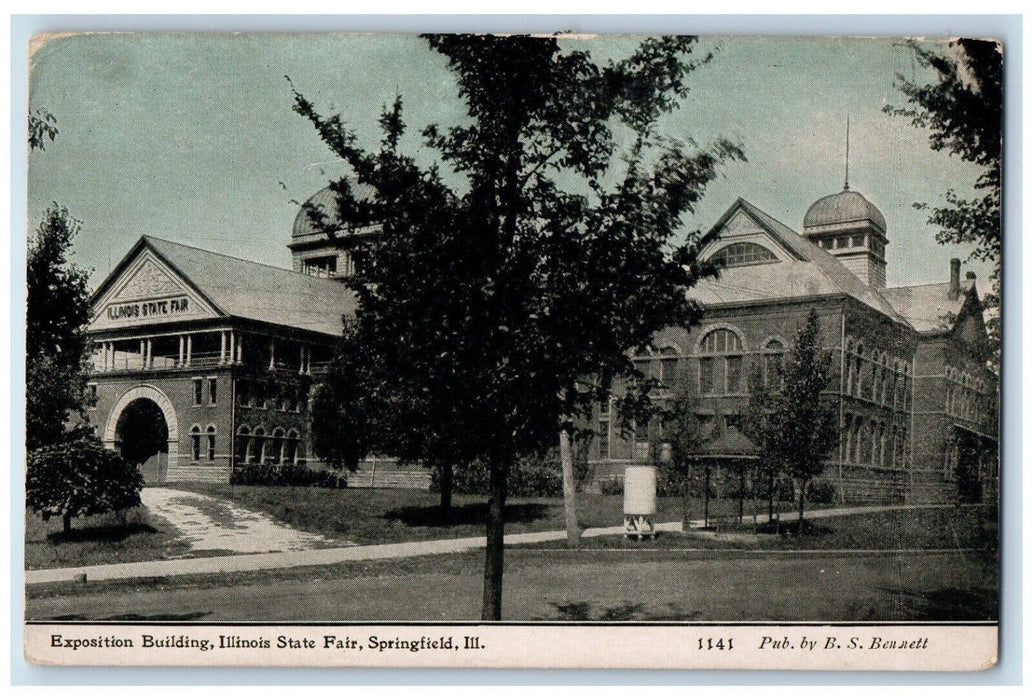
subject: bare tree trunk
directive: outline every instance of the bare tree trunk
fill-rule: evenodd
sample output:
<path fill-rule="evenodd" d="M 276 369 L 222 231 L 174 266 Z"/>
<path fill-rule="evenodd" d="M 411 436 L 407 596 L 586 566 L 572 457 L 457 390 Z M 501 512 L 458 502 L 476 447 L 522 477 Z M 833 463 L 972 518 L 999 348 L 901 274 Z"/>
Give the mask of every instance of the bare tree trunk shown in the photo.
<path fill-rule="evenodd" d="M 482 620 L 501 620 L 502 610 L 502 588 L 504 557 L 504 512 L 506 496 L 508 463 L 499 458 L 493 458 L 490 467 L 490 482 L 487 525 L 486 523 L 486 546 L 482 608 Z"/>
<path fill-rule="evenodd" d="M 63 532 L 68 533 L 71 529 L 71 515 L 68 511 L 62 514 L 62 518 Z"/>
<path fill-rule="evenodd" d="M 569 432 L 563 429 L 560 433 L 560 454 L 562 470 L 565 519 L 568 546 L 575 548 L 579 546 L 581 533 L 578 525 L 576 487 L 574 476 L 572 441 Z"/>
<path fill-rule="evenodd" d="M 799 508 L 798 531 L 801 535 L 803 531 L 804 511 L 806 488 L 808 481 L 802 480 L 801 482 L 799 498 Z"/>
<path fill-rule="evenodd" d="M 691 519 L 690 517 L 691 497 L 690 487 L 691 475 L 692 466 L 686 466 L 682 488 L 683 506 L 683 531 L 689 531 Z"/>
<path fill-rule="evenodd" d="M 773 521 L 774 515 L 775 484 L 774 470 L 772 469 L 769 473 L 769 488 L 768 513 L 769 523 Z"/>
<path fill-rule="evenodd" d="M 744 519 L 744 510 L 746 494 L 746 474 L 745 467 L 740 464 L 740 480 L 739 499 L 738 524 L 741 525 Z"/>
<path fill-rule="evenodd" d="M 440 466 L 440 510 L 445 519 L 449 519 L 451 515 L 454 475 L 454 467 L 452 463 L 448 462 Z"/>
<path fill-rule="evenodd" d="M 705 482 L 703 487 L 704 495 L 704 528 L 709 528 L 709 505 L 710 497 L 709 490 L 711 478 L 711 470 L 709 464 L 705 469 Z"/>

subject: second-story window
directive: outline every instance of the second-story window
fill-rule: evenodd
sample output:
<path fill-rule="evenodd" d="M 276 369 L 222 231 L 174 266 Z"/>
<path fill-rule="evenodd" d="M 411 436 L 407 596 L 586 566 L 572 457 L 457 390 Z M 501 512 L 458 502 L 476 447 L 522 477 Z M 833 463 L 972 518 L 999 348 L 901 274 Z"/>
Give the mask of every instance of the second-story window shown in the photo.
<path fill-rule="evenodd" d="M 700 343 L 700 394 L 705 395 L 719 395 L 740 393 L 744 391 L 743 346 L 739 336 L 727 329 L 716 329 L 708 334 Z"/>
<path fill-rule="evenodd" d="M 208 401 L 210 405 L 215 405 L 217 401 L 217 379 L 213 377 L 209 377 L 207 381 L 208 387 Z"/>
<path fill-rule="evenodd" d="M 198 406 L 202 405 L 203 384 L 203 380 L 200 378 L 194 378 L 192 387 L 193 405 Z"/>

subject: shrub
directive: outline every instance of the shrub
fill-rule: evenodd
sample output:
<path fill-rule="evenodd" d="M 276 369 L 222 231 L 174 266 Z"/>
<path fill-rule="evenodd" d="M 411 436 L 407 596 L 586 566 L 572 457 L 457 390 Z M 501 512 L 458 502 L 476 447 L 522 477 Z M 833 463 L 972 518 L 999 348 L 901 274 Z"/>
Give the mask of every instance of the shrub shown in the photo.
<path fill-rule="evenodd" d="M 515 497 L 561 497 L 563 492 L 562 473 L 557 450 L 549 450 L 544 455 L 521 458 L 512 467 L 508 476 L 508 495 Z M 490 470 L 485 463 L 477 461 L 469 465 L 456 467 L 453 479 L 453 489 L 455 493 L 481 495 L 488 494 Z M 588 480 L 588 466 L 585 460 L 575 460 L 575 482 L 580 490 Z M 431 480 L 431 490 L 440 491 L 440 476 L 437 470 L 433 470 Z"/>
<path fill-rule="evenodd" d="M 824 480 L 815 480 L 808 483 L 807 495 L 807 499 L 813 503 L 826 504 L 830 504 L 836 502 L 836 491 L 833 484 Z"/>
<path fill-rule="evenodd" d="M 249 463 L 236 466 L 231 476 L 231 484 L 240 485 L 279 486 L 312 486 L 335 489 L 347 488 L 347 477 L 333 471 L 312 469 L 304 465 L 288 464 L 253 464 Z"/>
<path fill-rule="evenodd" d="M 26 503 L 28 508 L 40 514 L 44 522 L 55 516 L 61 516 L 64 531 L 70 531 L 72 517 L 88 516 L 123 511 L 141 505 L 140 491 L 144 485 L 144 479 L 138 468 L 114 452 L 105 448 L 99 439 L 92 435 L 80 433 L 63 442 L 30 451 L 27 458 L 26 491 Z"/>
<path fill-rule="evenodd" d="M 624 487 L 623 480 L 614 474 L 613 476 L 600 480 L 599 485 L 600 493 L 604 495 L 622 495 Z"/>

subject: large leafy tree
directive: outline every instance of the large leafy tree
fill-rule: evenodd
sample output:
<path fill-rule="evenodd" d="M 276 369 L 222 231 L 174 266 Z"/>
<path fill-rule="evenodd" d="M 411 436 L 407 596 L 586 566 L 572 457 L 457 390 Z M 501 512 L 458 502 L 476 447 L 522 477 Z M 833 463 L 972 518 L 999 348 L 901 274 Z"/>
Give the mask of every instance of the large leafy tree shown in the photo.
<path fill-rule="evenodd" d="M 463 184 L 456 188 L 435 168 L 422 168 L 398 148 L 404 128 L 400 98 L 381 115 L 383 138 L 378 150 L 365 150 L 339 116 L 322 117 L 312 102 L 295 91 L 295 110 L 311 121 L 326 144 L 351 167 L 355 180 L 372 188 L 374 197 L 357 198 L 348 179 L 332 182 L 346 227 L 376 224 L 383 230 L 363 250 L 365 263 L 350 282 L 359 299 L 354 341 L 366 349 L 367 386 L 374 388 L 397 454 L 437 464 L 445 458 L 459 465 L 478 458 L 490 466 L 490 481 L 482 618 L 501 619 L 504 513 L 509 469 L 519 455 L 535 453 L 552 444 L 561 430 L 573 431 L 595 402 L 605 398 L 615 380 L 637 377 L 628 349 L 645 346 L 660 327 L 696 322 L 699 310 L 685 295 L 703 271 L 696 259 L 696 237 L 676 245 L 684 213 L 692 211 L 722 162 L 743 156 L 739 148 L 723 139 L 703 148 L 659 136 L 655 124 L 688 93 L 688 74 L 711 57 L 693 58 L 694 37 L 648 39 L 627 59 L 599 65 L 584 51 L 565 48 L 556 38 L 432 35 L 424 39 L 447 59 L 469 119 L 462 126 L 425 128 L 424 140 Z M 627 148 L 620 153 L 620 137 L 627 137 Z M 329 219 L 311 211 L 315 223 Z M 327 224 L 328 236 L 340 233 Z"/>
<path fill-rule="evenodd" d="M 52 204 L 29 242 L 27 266 L 26 377 L 26 443 L 29 450 L 61 440 L 68 422 L 83 421 L 88 402 L 85 381 L 89 343 L 84 330 L 91 317 L 87 271 L 70 262 L 69 257 L 72 243 L 80 228 L 79 222 L 72 218 L 64 207 Z"/>
<path fill-rule="evenodd" d="M 915 205 L 929 212 L 928 222 L 939 229 L 936 241 L 946 245 L 967 244 L 975 247 L 972 257 L 994 263 L 993 291 L 983 302 L 988 306 L 999 305 L 1002 238 L 1001 214 L 1003 99 L 1003 56 L 999 42 L 974 39 L 959 39 L 949 43 L 946 51 L 926 48 L 916 43 L 911 45 L 919 64 L 933 73 L 932 82 L 916 82 L 897 75 L 897 84 L 909 103 L 906 107 L 886 106 L 884 112 L 909 119 L 914 127 L 928 130 L 930 147 L 937 151 L 945 151 L 977 166 L 980 172 L 974 183 L 975 197 L 965 196 L 952 189 L 943 194 L 944 203 L 937 207 L 922 202 Z M 999 316 L 994 316 L 989 325 L 991 336 L 999 343 Z"/>

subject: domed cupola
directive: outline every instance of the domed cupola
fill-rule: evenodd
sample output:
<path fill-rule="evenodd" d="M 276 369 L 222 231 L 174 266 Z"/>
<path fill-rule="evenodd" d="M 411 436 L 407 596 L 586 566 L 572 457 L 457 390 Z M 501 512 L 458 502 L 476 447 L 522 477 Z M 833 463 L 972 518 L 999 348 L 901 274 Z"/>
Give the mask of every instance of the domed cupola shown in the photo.
<path fill-rule="evenodd" d="M 336 193 L 328 186 L 313 194 L 299 210 L 292 227 L 291 240 L 288 246 L 292 253 L 294 270 L 315 276 L 342 279 L 352 274 L 355 268 L 355 256 L 351 250 L 354 244 L 372 233 L 368 231 L 344 234 L 336 241 L 330 241 L 328 236 L 319 229 L 309 212 L 313 207 L 324 215 L 330 224 L 342 224 L 338 209 Z M 372 186 L 353 183 L 352 192 L 359 201 L 374 197 Z"/>
<path fill-rule="evenodd" d="M 819 199 L 806 212 L 803 223 L 803 235 L 838 259 L 847 268 L 868 285 L 881 288 L 886 287 L 886 269 L 885 250 L 888 243 L 885 218 L 877 207 L 859 193 L 851 190 L 847 184 L 842 191 Z"/>

